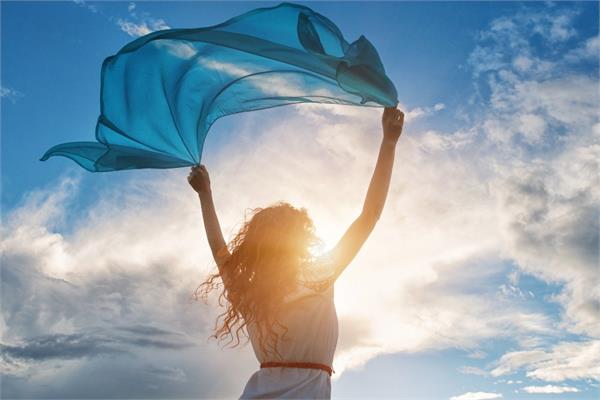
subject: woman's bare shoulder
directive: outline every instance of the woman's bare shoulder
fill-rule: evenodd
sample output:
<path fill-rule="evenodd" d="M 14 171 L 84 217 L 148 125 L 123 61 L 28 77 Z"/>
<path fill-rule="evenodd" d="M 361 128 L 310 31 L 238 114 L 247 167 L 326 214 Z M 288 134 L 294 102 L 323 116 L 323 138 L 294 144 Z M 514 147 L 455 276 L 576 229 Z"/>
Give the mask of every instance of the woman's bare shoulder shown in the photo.
<path fill-rule="evenodd" d="M 327 254 L 313 259 L 303 264 L 299 276 L 299 283 L 303 286 L 319 292 L 324 292 L 329 289 L 333 289 L 333 285 L 335 280 L 335 272 L 333 268 L 330 256 Z"/>

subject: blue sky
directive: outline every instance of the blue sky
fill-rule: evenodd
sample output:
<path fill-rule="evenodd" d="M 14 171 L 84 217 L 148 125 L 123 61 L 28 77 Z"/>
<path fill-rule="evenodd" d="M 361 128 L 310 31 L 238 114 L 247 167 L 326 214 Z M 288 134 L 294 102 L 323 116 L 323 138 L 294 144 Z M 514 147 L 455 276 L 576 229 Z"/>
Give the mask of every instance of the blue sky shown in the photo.
<path fill-rule="evenodd" d="M 514 399 L 597 398 L 600 375 L 600 298 L 598 276 L 598 166 L 600 127 L 598 120 L 598 2 L 371 2 L 302 2 L 335 22 L 351 43 L 363 33 L 377 49 L 407 117 L 385 213 L 376 231 L 335 288 L 341 330 L 332 393 L 333 398 Z M 2 62 L 1 183 L 3 272 L 2 341 L 9 353 L 2 361 L 4 397 L 236 397 L 257 365 L 250 347 L 221 351 L 215 343 L 204 341 L 217 311 L 199 305 L 187 309 L 185 298 L 211 266 L 196 199 L 186 185 L 187 169 L 127 171 L 91 174 L 60 156 L 41 163 L 38 159 L 52 144 L 93 140 L 98 112 L 101 62 L 139 34 L 155 29 L 201 27 L 215 24 L 254 8 L 278 4 L 270 2 L 76 2 L 2 2 Z M 297 105 L 222 118 L 211 128 L 203 157 L 213 177 L 215 198 L 226 233 L 243 219 L 243 209 L 284 198 L 307 207 L 326 241 L 334 241 L 359 210 L 376 155 L 380 114 L 361 107 Z"/>

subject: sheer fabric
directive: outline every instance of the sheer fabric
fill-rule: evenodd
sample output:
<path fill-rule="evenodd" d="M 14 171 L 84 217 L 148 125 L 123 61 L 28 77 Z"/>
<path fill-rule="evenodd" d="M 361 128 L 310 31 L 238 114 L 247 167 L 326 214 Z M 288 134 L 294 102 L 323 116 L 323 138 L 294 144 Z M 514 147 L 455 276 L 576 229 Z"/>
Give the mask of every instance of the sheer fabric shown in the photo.
<path fill-rule="evenodd" d="M 200 164 L 204 142 L 211 125 L 220 117 L 237 113 L 303 102 L 343 104 L 373 107 L 394 106 L 398 104 L 396 89 L 386 73 L 375 47 L 362 35 L 351 44 L 346 41 L 337 26 L 330 20 L 305 6 L 282 2 L 278 6 L 255 9 L 214 26 L 195 29 L 169 29 L 150 33 L 127 44 L 117 54 L 104 59 L 101 70 L 101 110 L 95 133 L 96 142 L 69 142 L 53 146 L 41 157 L 42 162 L 56 155 L 70 158 L 84 168 L 93 172 L 146 168 L 173 168 Z"/>

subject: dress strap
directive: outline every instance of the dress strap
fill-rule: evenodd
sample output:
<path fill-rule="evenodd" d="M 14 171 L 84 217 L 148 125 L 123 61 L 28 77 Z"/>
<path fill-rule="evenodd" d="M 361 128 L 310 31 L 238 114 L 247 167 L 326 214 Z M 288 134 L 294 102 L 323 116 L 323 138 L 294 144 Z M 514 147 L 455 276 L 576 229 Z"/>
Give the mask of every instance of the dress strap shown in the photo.
<path fill-rule="evenodd" d="M 305 368 L 312 369 L 320 369 L 326 371 L 330 376 L 335 372 L 332 367 L 324 364 L 307 362 L 284 362 L 272 361 L 270 362 L 264 362 L 260 364 L 260 368 L 279 367 Z"/>

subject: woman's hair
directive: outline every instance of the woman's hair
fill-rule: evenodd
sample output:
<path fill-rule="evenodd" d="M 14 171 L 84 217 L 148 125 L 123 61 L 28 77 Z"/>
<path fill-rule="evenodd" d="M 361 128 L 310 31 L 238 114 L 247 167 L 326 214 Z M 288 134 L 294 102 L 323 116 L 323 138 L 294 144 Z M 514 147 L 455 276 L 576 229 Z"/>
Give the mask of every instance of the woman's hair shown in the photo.
<path fill-rule="evenodd" d="M 217 272 L 210 275 L 194 292 L 196 299 L 200 296 L 206 301 L 209 292 L 226 282 L 218 298 L 219 305 L 224 306 L 221 300 L 226 300 L 226 310 L 216 318 L 214 334 L 210 337 L 218 338 L 219 342 L 229 336 L 232 342 L 234 328 L 237 341 L 233 348 L 240 343 L 239 333 L 246 326 L 254 323 L 258 329 L 260 347 L 266 353 L 272 348 L 278 355 L 277 340 L 279 336 L 273 327 L 276 323 L 287 332 L 287 328 L 278 321 L 276 317 L 285 296 L 292 291 L 298 275 L 300 265 L 312 258 L 310 248 L 322 244 L 315 234 L 313 222 L 304 208 L 298 209 L 285 202 L 279 202 L 269 207 L 252 209 L 249 221 L 247 215 L 240 230 L 227 245 L 231 255 L 221 267 L 221 273 Z M 223 324 L 219 327 L 218 321 L 224 316 Z"/>

